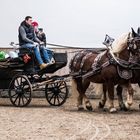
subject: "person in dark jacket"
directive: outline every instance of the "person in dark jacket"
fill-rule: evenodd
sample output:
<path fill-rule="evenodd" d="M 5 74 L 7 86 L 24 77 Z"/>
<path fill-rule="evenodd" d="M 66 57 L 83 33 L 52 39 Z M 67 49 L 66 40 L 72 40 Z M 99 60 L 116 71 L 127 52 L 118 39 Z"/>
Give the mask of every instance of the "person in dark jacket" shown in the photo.
<path fill-rule="evenodd" d="M 41 69 L 42 69 L 46 68 L 49 64 L 50 60 L 47 52 L 44 48 L 45 47 L 41 47 L 41 50 L 39 50 L 37 46 L 39 46 L 45 44 L 36 37 L 34 26 L 33 28 L 32 23 L 32 17 L 30 16 L 25 17 L 25 20 L 20 24 L 19 31 L 19 44 L 21 47 L 25 47 L 33 49 L 37 60 L 39 64 L 40 68 Z M 42 57 L 41 59 L 40 51 L 44 52 L 42 53 L 45 60 L 45 62 L 44 64 Z"/>
<path fill-rule="evenodd" d="M 38 32 L 37 35 L 38 39 L 42 41 L 42 43 L 43 41 L 46 46 L 46 36 L 44 32 L 43 33 L 43 28 L 38 28 Z"/>

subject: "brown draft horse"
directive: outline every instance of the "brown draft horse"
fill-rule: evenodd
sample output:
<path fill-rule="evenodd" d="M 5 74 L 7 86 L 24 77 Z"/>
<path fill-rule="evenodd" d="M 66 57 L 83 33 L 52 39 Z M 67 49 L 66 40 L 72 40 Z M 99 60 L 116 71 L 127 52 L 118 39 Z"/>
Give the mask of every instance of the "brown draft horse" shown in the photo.
<path fill-rule="evenodd" d="M 132 69 L 131 67 L 133 75 L 133 76 L 130 80 L 131 83 L 134 84 L 138 84 L 140 88 L 140 58 L 139 56 L 140 52 L 139 52 L 140 50 L 138 50 L 138 56 L 134 63 L 136 64 Z M 121 110 L 127 111 L 130 107 L 127 103 L 127 102 L 124 103 L 122 94 L 123 86 L 123 85 L 118 84 L 116 89 L 117 93 L 119 106 Z M 99 107 L 102 108 L 103 108 L 105 104 L 107 99 L 106 94 L 106 88 L 105 84 L 101 85 L 102 87 L 99 88 L 103 88 L 102 90 L 103 92 L 101 93 L 103 93 L 101 97 L 101 101 L 99 103 Z M 139 27 L 137 33 L 135 33 L 135 37 L 136 36 L 140 37 L 140 29 Z M 138 46 L 140 46 L 140 41 L 138 40 L 134 43 Z M 100 85 L 98 85 L 98 87 L 97 89 L 96 87 L 97 91 Z M 140 105 L 139 106 L 140 108 Z"/>
<path fill-rule="evenodd" d="M 123 85 L 118 84 L 116 88 L 116 90 L 118 98 L 118 105 L 119 103 L 120 110 L 124 111 L 128 111 L 126 110 L 130 109 L 130 107 L 127 103 L 126 101 L 125 104 L 123 98 L 122 94 L 123 90 Z M 103 108 L 105 105 L 107 99 L 106 94 L 106 87 L 103 83 L 103 85 L 98 85 L 98 87 L 96 87 L 96 92 L 100 92 L 97 90 L 100 90 L 101 92 L 101 89 L 97 89 L 99 88 L 102 88 L 102 91 L 101 101 L 99 103 L 99 108 Z M 131 84 L 138 84 L 140 88 L 140 69 L 131 70 L 133 71 L 133 76 L 130 80 Z M 139 107 L 140 109 L 140 104 Z"/>
<path fill-rule="evenodd" d="M 114 106 L 114 101 L 113 103 L 114 97 L 114 85 L 118 84 L 127 86 L 128 92 L 128 97 L 127 104 L 131 105 L 132 103 L 133 90 L 129 81 L 130 80 L 125 80 L 120 78 L 117 71 L 116 65 L 112 64 L 110 61 L 110 54 L 115 55 L 113 54 L 117 54 L 119 58 L 128 62 L 131 52 L 132 51 L 136 53 L 138 48 L 140 48 L 140 46 L 136 46 L 135 42 L 135 38 L 136 38 L 134 30 L 131 31 L 133 32 L 122 35 L 118 40 L 114 41 L 112 50 L 109 49 L 100 54 L 100 59 L 99 64 L 101 68 L 98 70 L 100 71 L 95 74 L 93 74 L 86 77 L 86 75 L 84 78 L 85 73 L 87 74 L 92 71 L 96 72 L 94 71 L 94 67 L 95 68 L 93 63 L 99 55 L 97 52 L 89 52 L 85 51 L 77 53 L 73 58 L 70 63 L 70 67 L 72 78 L 72 91 L 77 93 L 79 94 L 78 101 L 78 108 L 79 110 L 83 109 L 83 99 L 88 110 L 92 110 L 92 106 L 90 102 L 85 93 L 91 82 L 97 83 L 101 83 L 105 84 L 105 86 L 108 92 L 109 102 L 109 111 L 112 112 L 116 112 L 116 108 Z M 107 63 L 105 62 L 109 62 L 109 65 L 105 66 Z M 130 47 L 129 42 L 131 45 L 132 44 L 130 49 Z"/>
<path fill-rule="evenodd" d="M 124 103 L 122 94 L 123 86 L 121 85 L 117 85 L 116 92 L 117 90 L 118 101 L 120 109 L 126 111 L 129 109 L 129 105 L 128 107 L 126 103 Z M 140 88 L 140 66 L 138 70 L 133 70 L 133 75 L 134 75 L 130 80 L 131 83 L 134 84 L 138 84 Z M 140 104 L 139 107 L 140 109 Z M 105 94 L 104 92 L 103 94 Z"/>
<path fill-rule="evenodd" d="M 118 101 L 120 108 L 120 109 L 125 111 L 128 110 L 128 109 L 124 103 L 123 100 L 122 91 L 123 87 L 120 85 L 118 85 L 116 89 L 118 97 Z M 133 71 L 133 75 L 134 75 L 132 79 L 130 79 L 131 81 L 131 83 L 135 84 L 139 83 L 138 84 L 140 88 L 140 66 L 138 69 L 134 69 Z M 140 36 L 140 26 L 137 31 L 138 32 L 134 34 L 137 34 L 137 36 Z M 139 107 L 140 109 L 140 105 L 139 103 Z M 140 61 L 139 62 L 140 64 Z"/>

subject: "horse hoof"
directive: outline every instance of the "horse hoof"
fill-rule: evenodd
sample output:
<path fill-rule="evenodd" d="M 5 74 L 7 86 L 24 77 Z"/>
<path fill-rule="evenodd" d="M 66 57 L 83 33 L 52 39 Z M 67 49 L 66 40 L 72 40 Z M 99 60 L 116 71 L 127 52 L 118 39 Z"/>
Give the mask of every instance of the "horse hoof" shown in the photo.
<path fill-rule="evenodd" d="M 82 107 L 78 107 L 78 111 L 83 111 L 85 109 Z"/>
<path fill-rule="evenodd" d="M 130 109 L 130 105 L 126 102 L 125 101 L 125 106 L 128 111 Z"/>
<path fill-rule="evenodd" d="M 111 113 L 113 113 L 117 112 L 117 109 L 116 108 L 112 108 L 108 111 Z"/>
<path fill-rule="evenodd" d="M 120 104 L 120 110 L 123 111 L 128 111 L 128 109 L 125 105 L 124 103 L 122 104 Z"/>
<path fill-rule="evenodd" d="M 86 106 L 86 109 L 90 111 L 94 111 L 93 110 L 92 106 Z"/>
<path fill-rule="evenodd" d="M 101 102 L 99 102 L 98 108 L 100 109 L 104 108 L 104 104 L 103 106 Z"/>
<path fill-rule="evenodd" d="M 103 111 L 106 112 L 108 111 L 108 108 L 103 108 Z"/>

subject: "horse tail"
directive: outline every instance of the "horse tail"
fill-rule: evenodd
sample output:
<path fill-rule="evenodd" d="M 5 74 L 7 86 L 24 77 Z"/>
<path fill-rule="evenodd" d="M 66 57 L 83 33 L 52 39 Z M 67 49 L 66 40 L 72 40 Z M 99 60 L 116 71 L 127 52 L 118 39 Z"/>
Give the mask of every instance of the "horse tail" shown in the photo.
<path fill-rule="evenodd" d="M 72 79 L 71 89 L 72 93 L 72 95 L 78 95 L 79 93 L 77 89 L 77 83 L 75 79 Z"/>
<path fill-rule="evenodd" d="M 102 94 L 103 92 L 103 84 L 96 84 L 95 82 L 94 86 L 94 90 L 96 94 Z"/>

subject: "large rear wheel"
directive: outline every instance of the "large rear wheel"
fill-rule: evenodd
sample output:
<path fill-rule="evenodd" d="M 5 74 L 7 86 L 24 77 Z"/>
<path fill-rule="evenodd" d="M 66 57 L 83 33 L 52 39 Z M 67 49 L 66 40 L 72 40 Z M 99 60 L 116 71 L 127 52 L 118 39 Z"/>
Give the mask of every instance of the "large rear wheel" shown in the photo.
<path fill-rule="evenodd" d="M 32 91 L 32 87 L 30 82 L 27 77 L 28 76 L 22 75 L 18 75 L 14 77 L 11 82 L 9 86 L 9 92 L 8 90 L 10 100 L 13 105 L 17 107 L 24 107 L 28 105 L 31 101 L 32 97 L 31 98 Z"/>

